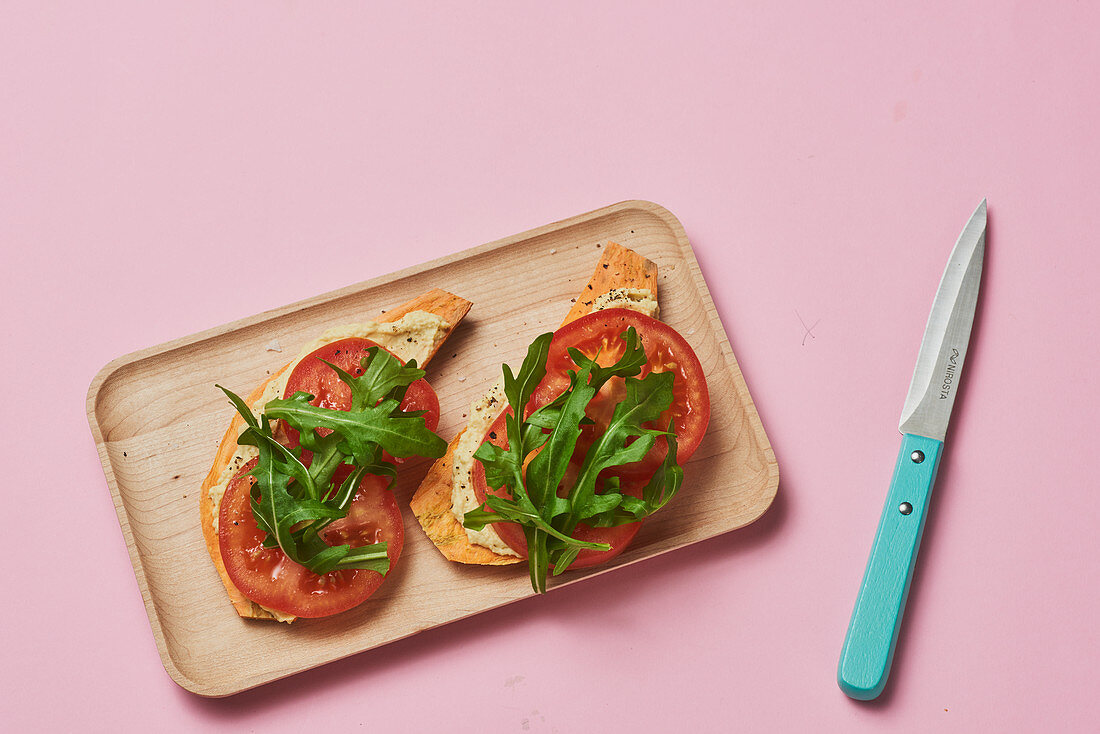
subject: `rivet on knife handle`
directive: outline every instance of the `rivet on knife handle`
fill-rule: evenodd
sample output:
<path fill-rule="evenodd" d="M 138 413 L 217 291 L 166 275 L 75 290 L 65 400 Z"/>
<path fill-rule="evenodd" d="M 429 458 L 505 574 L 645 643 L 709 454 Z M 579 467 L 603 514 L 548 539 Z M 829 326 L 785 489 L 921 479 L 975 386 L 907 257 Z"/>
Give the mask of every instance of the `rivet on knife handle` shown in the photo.
<path fill-rule="evenodd" d="M 928 503 L 939 463 L 943 442 L 906 433 L 903 439 L 897 463 L 845 640 L 838 669 L 838 682 L 843 691 L 852 698 L 863 700 L 873 699 L 881 693 L 888 677 L 927 513 Z"/>

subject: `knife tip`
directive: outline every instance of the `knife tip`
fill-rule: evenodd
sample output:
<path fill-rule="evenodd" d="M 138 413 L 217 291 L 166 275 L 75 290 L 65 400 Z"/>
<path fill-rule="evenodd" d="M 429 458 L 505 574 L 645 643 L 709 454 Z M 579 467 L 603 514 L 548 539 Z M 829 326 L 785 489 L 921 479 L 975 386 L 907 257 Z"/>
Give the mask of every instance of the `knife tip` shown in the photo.
<path fill-rule="evenodd" d="M 971 217 L 972 220 L 979 220 L 984 225 L 987 220 L 987 199 L 983 197 L 983 198 Z"/>

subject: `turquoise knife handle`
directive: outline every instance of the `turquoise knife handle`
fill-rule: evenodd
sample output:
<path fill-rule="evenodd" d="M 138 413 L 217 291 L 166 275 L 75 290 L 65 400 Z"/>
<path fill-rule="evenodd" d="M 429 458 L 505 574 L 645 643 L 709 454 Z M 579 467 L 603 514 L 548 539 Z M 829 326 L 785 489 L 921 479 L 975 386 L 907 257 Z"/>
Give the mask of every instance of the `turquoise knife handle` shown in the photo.
<path fill-rule="evenodd" d="M 928 503 L 937 472 L 943 443 L 926 437 L 904 434 L 892 481 L 846 636 L 838 667 L 838 684 L 849 697 L 861 700 L 875 699 L 882 691 L 888 677 L 927 512 Z"/>

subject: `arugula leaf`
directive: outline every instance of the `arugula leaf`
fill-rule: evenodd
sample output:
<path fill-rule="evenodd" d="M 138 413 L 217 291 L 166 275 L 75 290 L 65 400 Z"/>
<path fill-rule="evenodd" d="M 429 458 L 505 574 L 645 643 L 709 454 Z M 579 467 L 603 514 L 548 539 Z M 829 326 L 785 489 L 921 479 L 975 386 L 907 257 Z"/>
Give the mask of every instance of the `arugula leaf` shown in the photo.
<path fill-rule="evenodd" d="M 311 395 L 299 391 L 287 399 L 275 399 L 265 405 L 265 414 L 275 419 L 284 420 L 302 433 L 302 444 L 308 448 L 312 447 L 312 432 L 319 428 L 326 428 L 340 434 L 344 440 L 340 450 L 354 457 L 357 463 L 371 462 L 373 446 L 380 446 L 395 457 L 423 456 L 439 459 L 446 451 L 447 443 L 427 428 L 421 416 L 397 410 L 400 401 L 387 397 L 376 405 L 363 408 L 360 412 L 334 410 L 310 405 Z"/>
<path fill-rule="evenodd" d="M 682 482 L 682 470 L 676 463 L 675 437 L 668 431 L 645 428 L 642 424 L 656 419 L 673 403 L 673 373 L 652 373 L 636 379 L 648 359 L 633 326 L 621 335 L 624 345 L 622 357 L 606 368 L 576 349 L 567 350 L 578 370 L 570 371 L 570 387 L 559 396 L 521 420 L 530 397 L 547 372 L 545 363 L 552 334 L 541 334 L 531 346 L 519 372 L 514 375 L 508 365 L 502 366 L 509 407 L 505 418 L 509 447 L 505 449 L 484 442 L 473 455 L 484 465 L 488 485 L 495 489 L 507 486 L 511 499 L 490 495 L 481 507 L 465 514 L 463 525 L 477 531 L 490 522 L 507 521 L 522 524 L 527 539 L 529 567 L 533 588 L 540 593 L 546 591 L 546 577 L 551 564 L 556 575 L 567 569 L 582 549 L 609 550 L 608 544 L 579 541 L 571 536 L 579 522 L 602 526 L 637 521 L 667 504 Z M 616 406 L 608 426 L 589 451 L 564 498 L 558 495 L 584 424 L 593 422 L 584 416 L 588 405 L 606 382 L 616 376 L 625 380 L 626 397 Z M 647 486 L 642 500 L 618 492 L 618 479 L 605 480 L 605 493 L 596 494 L 598 474 L 609 468 L 642 460 L 660 435 L 668 435 L 669 455 Z"/>
<path fill-rule="evenodd" d="M 330 523 L 345 516 L 361 482 L 368 474 L 387 477 L 389 487 L 396 480 L 396 467 L 382 459 L 383 451 L 399 457 L 420 456 L 437 457 L 445 453 L 447 443 L 425 427 L 421 412 L 403 412 L 398 408 L 408 386 L 425 375 L 412 360 L 404 365 L 389 352 L 372 346 L 360 363 L 364 373 L 357 377 L 326 362 L 352 390 L 352 406 L 347 412 L 308 405 L 313 396 L 303 392 L 268 402 L 258 419 L 241 397 L 218 385 L 248 425 L 238 439 L 238 444 L 255 446 L 259 454 L 256 467 L 250 473 L 257 479 L 251 489 L 251 508 L 258 527 L 265 532 L 264 547 L 280 547 L 289 559 L 320 575 L 341 568 L 371 569 L 386 575 L 390 566 L 385 542 L 353 548 L 348 544 L 329 546 L 320 534 Z M 292 450 L 274 439 L 271 421 L 280 419 L 299 432 L 301 446 Z M 338 467 L 349 463 L 354 469 L 338 487 L 332 481 Z M 303 448 L 314 453 L 308 469 L 300 458 Z"/>
<path fill-rule="evenodd" d="M 259 454 L 257 465 L 250 473 L 257 479 L 251 489 L 251 507 L 258 526 L 266 532 L 271 543 L 269 547 L 279 546 L 291 560 L 306 565 L 310 559 L 302 554 L 293 536 L 292 529 L 297 525 L 323 519 L 334 519 L 346 515 L 340 509 L 328 506 L 312 497 L 296 497 L 287 489 L 295 477 L 304 466 L 291 454 L 289 461 L 286 455 L 274 448 L 272 444 L 278 445 L 271 437 L 270 424 L 266 416 L 262 416 L 259 427 L 248 427 L 239 440 L 257 447 Z"/>
<path fill-rule="evenodd" d="M 221 385 L 214 384 L 219 389 L 229 398 L 231 403 L 246 422 L 247 425 L 254 428 L 259 428 L 259 424 L 257 419 L 246 402 L 236 394 Z"/>
<path fill-rule="evenodd" d="M 558 413 L 558 419 L 541 451 L 535 455 L 527 469 L 525 478 L 528 494 L 533 502 L 540 507 L 546 505 L 551 497 L 556 497 L 558 486 L 563 479 L 581 433 L 580 422 L 587 406 L 598 390 L 587 381 L 591 371 L 591 364 L 586 364 L 573 375 L 572 388 Z"/>
<path fill-rule="evenodd" d="M 398 359 L 375 359 L 380 347 L 375 346 L 367 349 L 367 355 L 363 361 L 364 374 L 358 377 L 351 375 L 338 366 L 324 360 L 320 360 L 334 370 L 343 382 L 349 385 L 352 391 L 352 405 L 350 410 L 355 412 L 372 405 L 388 395 L 400 401 L 404 396 L 405 388 L 413 382 L 424 377 L 426 373 L 417 367 L 415 359 L 402 365 Z"/>
<path fill-rule="evenodd" d="M 518 461 L 521 457 L 519 452 L 503 449 L 487 441 L 479 446 L 474 455 L 485 467 L 487 485 L 492 488 L 497 489 L 502 487 L 509 483 L 520 469 L 521 465 Z M 506 420 L 513 419 L 509 415 Z"/>
<path fill-rule="evenodd" d="M 528 352 L 521 366 L 518 376 L 514 376 L 508 364 L 503 366 L 505 394 L 514 411 L 520 410 L 516 406 L 525 407 L 531 396 L 546 374 L 546 361 L 553 336 L 553 332 L 548 332 L 537 337 L 529 347 Z"/>
<path fill-rule="evenodd" d="M 681 487 L 683 479 L 683 468 L 676 463 L 677 443 L 670 424 L 667 435 L 668 453 L 662 464 L 644 488 L 642 498 L 606 492 L 602 495 L 596 495 L 596 499 L 618 497 L 617 503 L 608 499 L 606 507 L 600 507 L 598 502 L 590 503 L 588 509 L 594 513 L 581 519 L 585 524 L 595 527 L 610 527 L 639 521 L 661 509 L 672 499 Z"/>
<path fill-rule="evenodd" d="M 672 387 L 674 377 L 672 372 L 651 373 L 642 379 L 626 378 L 626 398 L 616 406 L 608 426 L 586 455 L 574 490 L 576 497 L 564 527 L 570 533 L 587 511 L 586 507 L 594 496 L 597 475 L 606 468 L 641 461 L 652 447 L 657 436 L 666 432 L 643 428 L 641 424 L 656 419 L 669 408 L 674 398 Z M 634 442 L 628 443 L 631 437 L 638 437 Z"/>

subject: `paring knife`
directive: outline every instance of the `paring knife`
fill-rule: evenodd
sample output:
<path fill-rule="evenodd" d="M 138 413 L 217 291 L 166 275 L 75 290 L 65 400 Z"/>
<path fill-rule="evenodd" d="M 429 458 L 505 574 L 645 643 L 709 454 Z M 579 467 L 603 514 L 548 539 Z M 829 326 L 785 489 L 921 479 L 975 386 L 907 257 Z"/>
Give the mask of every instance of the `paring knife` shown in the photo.
<path fill-rule="evenodd" d="M 903 436 L 898 459 L 844 643 L 838 667 L 838 685 L 850 697 L 862 700 L 875 699 L 882 691 L 888 677 L 928 507 L 950 416 L 960 383 L 978 297 L 984 257 L 987 209 L 984 198 L 960 234 L 944 273 L 927 324 L 899 426 Z"/>

